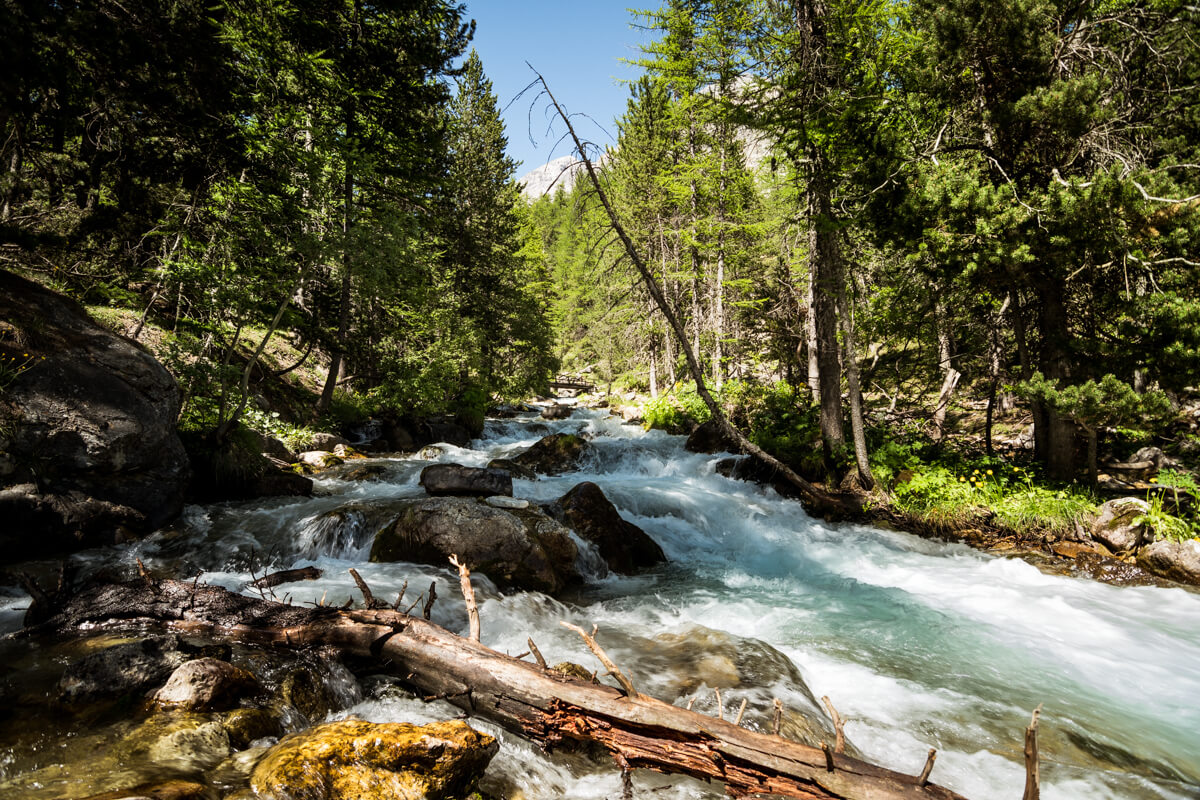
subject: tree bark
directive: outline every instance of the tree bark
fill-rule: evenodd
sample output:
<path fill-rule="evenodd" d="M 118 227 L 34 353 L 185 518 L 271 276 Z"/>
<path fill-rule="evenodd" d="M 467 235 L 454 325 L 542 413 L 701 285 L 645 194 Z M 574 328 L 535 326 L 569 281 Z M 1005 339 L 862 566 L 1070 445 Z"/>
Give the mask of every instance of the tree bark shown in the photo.
<path fill-rule="evenodd" d="M 390 662 L 407 683 L 425 696 L 444 699 L 471 714 L 487 718 L 548 748 L 582 742 L 596 743 L 635 767 L 723 782 L 731 796 L 760 795 L 817 800 L 965 800 L 950 790 L 840 754 L 833 758 L 826 751 L 746 729 L 636 693 L 570 678 L 503 654 L 416 617 L 388 609 L 337 610 L 330 607 L 298 607 L 235 594 L 218 587 L 187 582 L 138 579 L 125 584 L 98 584 L 76 594 L 44 622 L 25 631 L 23 635 L 137 628 L 156 623 L 177 632 L 282 648 L 331 647 L 344 654 Z"/>
<path fill-rule="evenodd" d="M 838 307 L 841 324 L 844 347 L 844 361 L 848 387 L 852 436 L 859 482 L 862 488 L 869 491 L 875 486 L 875 480 L 870 467 L 866 440 L 863 408 L 858 361 L 854 340 L 854 322 L 850 311 L 844 282 L 839 286 L 838 297 Z"/>
<path fill-rule="evenodd" d="M 934 442 L 940 442 L 944 435 L 944 426 L 950 400 L 962 375 L 953 367 L 949 324 L 946 313 L 940 301 L 935 311 L 939 354 L 939 366 L 943 371 L 944 378 L 932 418 L 932 438 Z"/>
<path fill-rule="evenodd" d="M 1041 306 L 1039 319 L 1042 344 L 1041 362 L 1042 372 L 1045 377 L 1064 385 L 1070 380 L 1069 355 L 1069 332 L 1063 295 L 1064 288 L 1059 281 L 1047 280 L 1042 285 L 1040 295 Z M 1066 481 L 1074 477 L 1075 460 L 1074 456 L 1076 428 L 1074 423 L 1051 408 L 1046 408 L 1041 419 L 1045 427 L 1045 451 L 1043 455 L 1049 478 L 1056 480 Z"/>
<path fill-rule="evenodd" d="M 844 291 L 844 273 L 837 232 L 832 226 L 832 204 L 829 166 L 822 153 L 814 148 L 810 155 L 807 190 L 809 199 L 810 248 L 809 255 L 813 286 L 811 312 L 814 316 L 818 370 L 819 423 L 827 469 L 835 467 L 835 456 L 845 446 L 841 384 L 842 374 L 838 328 L 837 298 L 839 291 Z"/>

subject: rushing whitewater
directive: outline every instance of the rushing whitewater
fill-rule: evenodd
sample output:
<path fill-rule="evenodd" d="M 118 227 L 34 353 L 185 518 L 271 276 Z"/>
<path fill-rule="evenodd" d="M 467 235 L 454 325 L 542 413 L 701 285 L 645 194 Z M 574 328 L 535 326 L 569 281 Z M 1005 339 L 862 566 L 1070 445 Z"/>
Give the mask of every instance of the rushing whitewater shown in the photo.
<path fill-rule="evenodd" d="M 799 737 L 807 727 L 829 729 L 815 699 L 827 694 L 847 721 L 846 736 L 864 758 L 902 772 L 918 773 L 931 746 L 939 751 L 932 779 L 973 799 L 1020 798 L 1024 783 L 1023 734 L 1033 708 L 1045 704 L 1040 729 L 1043 793 L 1046 800 L 1196 797 L 1200 783 L 1200 594 L 1181 589 L 1119 587 L 1043 573 L 1031 565 L 913 536 L 861 526 L 825 524 L 767 488 L 724 478 L 713 471 L 721 457 L 686 453 L 682 438 L 627 426 L 596 411 L 578 411 L 571 419 L 549 423 L 534 417 L 492 422 L 471 450 L 444 445 L 437 460 L 479 466 L 520 452 L 550 432 L 578 432 L 592 439 L 592 454 L 579 472 L 534 481 L 514 480 L 514 496 L 548 503 L 584 479 L 597 482 L 623 515 L 655 538 L 671 560 L 667 567 L 632 577 L 607 575 L 585 549 L 580 559 L 588 584 L 559 600 L 532 593 L 503 593 L 477 575 L 483 643 L 515 655 L 531 636 L 550 662 L 573 661 L 594 669 L 600 666 L 560 620 L 599 626 L 598 639 L 642 692 L 716 715 L 718 689 L 727 719 L 747 700 L 744 725 L 768 728 L 774 697 L 795 714 L 784 727 Z M 82 561 L 141 560 L 184 577 L 203 570 L 206 580 L 243 592 L 252 574 L 313 563 L 325 570 L 324 579 L 279 588 L 293 602 L 344 602 L 357 594 L 347 568 L 356 567 L 378 596 L 395 595 L 406 582 L 411 597 L 438 581 L 434 621 L 463 633 L 467 618 L 450 568 L 364 562 L 388 501 L 422 495 L 416 478 L 429 461 L 414 457 L 377 461 L 383 474 L 368 482 L 320 478 L 317 498 L 191 508 L 182 522 L 128 549 L 83 555 Z M 502 751 L 489 768 L 484 787 L 509 798 L 606 798 L 621 792 L 615 768 L 568 756 L 548 756 L 520 739 L 475 721 L 502 739 Z M 459 715 L 450 705 L 422 703 L 395 691 L 375 691 L 343 713 L 375 721 L 423 721 Z M 675 777 L 637 773 L 634 786 L 662 798 L 721 798 L 722 788 Z M 3 619 L 10 630 L 17 622 L 12 610 Z"/>

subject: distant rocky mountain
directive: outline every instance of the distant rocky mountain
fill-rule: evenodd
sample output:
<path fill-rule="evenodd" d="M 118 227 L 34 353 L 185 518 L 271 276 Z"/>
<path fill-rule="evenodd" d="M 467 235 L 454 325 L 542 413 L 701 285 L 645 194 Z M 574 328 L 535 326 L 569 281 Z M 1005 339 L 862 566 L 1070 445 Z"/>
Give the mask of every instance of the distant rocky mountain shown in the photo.
<path fill-rule="evenodd" d="M 531 203 L 546 193 L 553 193 L 561 185 L 565 191 L 570 191 L 577 176 L 583 168 L 583 163 L 572 156 L 563 156 L 531 170 L 519 178 L 518 182 L 522 187 L 522 195 Z"/>
<path fill-rule="evenodd" d="M 568 193 L 584 168 L 582 162 L 570 154 L 553 160 L 526 173 L 517 180 L 527 201 L 532 203 L 545 194 L 553 194 L 560 186 Z M 770 157 L 771 141 L 768 135 L 760 131 L 739 127 L 735 135 L 741 145 L 747 168 L 752 172 L 757 172 Z M 600 167 L 610 156 L 606 152 L 593 162 Z"/>

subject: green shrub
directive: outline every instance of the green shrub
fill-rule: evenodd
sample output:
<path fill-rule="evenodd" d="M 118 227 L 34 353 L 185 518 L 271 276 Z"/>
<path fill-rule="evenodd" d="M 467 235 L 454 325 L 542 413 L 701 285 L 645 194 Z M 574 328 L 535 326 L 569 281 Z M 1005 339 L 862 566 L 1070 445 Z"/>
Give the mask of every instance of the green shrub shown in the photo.
<path fill-rule="evenodd" d="M 981 516 L 993 516 L 1000 525 L 1018 531 L 1040 530 L 1061 535 L 1073 530 L 1078 520 L 1096 508 L 1095 498 L 1089 493 L 1075 486 L 1056 488 L 1036 484 L 1034 475 L 1024 468 L 990 460 L 968 471 L 964 466 L 954 470 L 944 465 L 914 465 L 911 461 L 905 466 L 914 472 L 909 480 L 896 486 L 892 495 L 896 506 L 912 514 L 943 524 L 965 523 Z"/>
<path fill-rule="evenodd" d="M 693 426 L 708 421 L 711 417 L 709 410 L 697 393 L 693 384 L 676 385 L 671 392 L 662 394 L 646 403 L 643 407 L 644 426 L 648 429 L 659 429 L 678 434 L 688 432 Z"/>

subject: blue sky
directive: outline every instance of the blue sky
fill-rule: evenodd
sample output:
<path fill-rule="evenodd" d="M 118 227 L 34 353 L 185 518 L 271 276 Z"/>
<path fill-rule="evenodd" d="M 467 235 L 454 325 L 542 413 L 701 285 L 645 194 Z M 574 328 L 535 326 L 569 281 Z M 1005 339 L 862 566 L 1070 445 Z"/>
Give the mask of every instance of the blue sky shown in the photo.
<path fill-rule="evenodd" d="M 544 75 L 556 97 L 572 115 L 585 114 L 596 120 L 573 119 L 581 136 L 602 145 L 612 143 L 616 132 L 613 120 L 624 112 L 629 89 L 620 82 L 635 79 L 640 71 L 620 61 L 639 57 L 638 44 L 647 40 L 646 32 L 629 27 L 634 17 L 628 10 L 628 0 L 468 0 L 466 16 L 477 21 L 477 30 L 472 46 L 478 51 L 486 74 L 492 81 L 504 115 L 509 142 L 509 156 L 523 162 L 517 175 L 572 151 L 566 142 L 557 142 L 566 129 L 559 123 L 551 126 L 544 99 L 530 108 L 537 92 L 533 89 L 517 101 L 513 98 L 535 78 L 526 61 Z M 659 0 L 651 0 L 638 8 L 656 8 Z"/>

